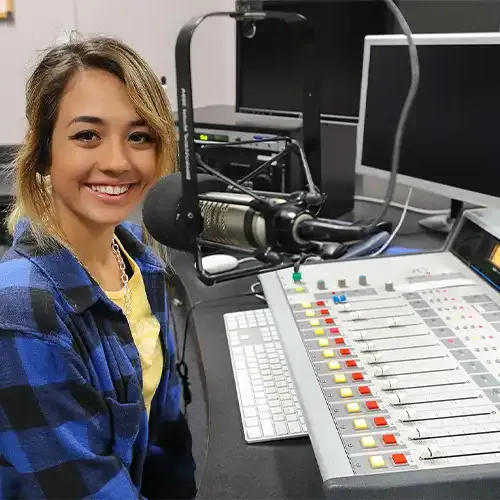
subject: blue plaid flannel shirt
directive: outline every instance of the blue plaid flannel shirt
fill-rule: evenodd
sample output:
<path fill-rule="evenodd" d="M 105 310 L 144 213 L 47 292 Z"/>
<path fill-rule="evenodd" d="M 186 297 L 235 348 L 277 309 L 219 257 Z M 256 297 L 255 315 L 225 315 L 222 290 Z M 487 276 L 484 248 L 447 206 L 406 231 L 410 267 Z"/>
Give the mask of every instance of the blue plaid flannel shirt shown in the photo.
<path fill-rule="evenodd" d="M 142 380 L 140 360 L 126 320 L 121 311 L 89 277 L 70 252 L 63 248 L 44 254 L 33 240 L 27 222 L 19 223 L 13 244 L 0 262 L 0 498 L 59 499 L 77 499 L 192 498 L 196 493 L 190 431 L 180 409 L 180 386 L 175 367 L 175 345 L 168 323 L 166 276 L 162 262 L 140 242 L 140 227 L 127 223 L 117 228 L 117 235 L 142 272 L 151 308 L 160 324 L 165 364 L 160 384 L 153 400 L 149 422 L 142 398 Z"/>

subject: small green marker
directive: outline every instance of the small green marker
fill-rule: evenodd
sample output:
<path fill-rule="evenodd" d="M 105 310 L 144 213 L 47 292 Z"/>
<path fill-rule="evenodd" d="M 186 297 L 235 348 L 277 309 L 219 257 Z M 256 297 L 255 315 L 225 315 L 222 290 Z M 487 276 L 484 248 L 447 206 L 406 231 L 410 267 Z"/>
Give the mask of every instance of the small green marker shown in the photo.
<path fill-rule="evenodd" d="M 294 272 L 292 277 L 294 282 L 298 282 L 301 281 L 302 275 L 300 272 Z"/>

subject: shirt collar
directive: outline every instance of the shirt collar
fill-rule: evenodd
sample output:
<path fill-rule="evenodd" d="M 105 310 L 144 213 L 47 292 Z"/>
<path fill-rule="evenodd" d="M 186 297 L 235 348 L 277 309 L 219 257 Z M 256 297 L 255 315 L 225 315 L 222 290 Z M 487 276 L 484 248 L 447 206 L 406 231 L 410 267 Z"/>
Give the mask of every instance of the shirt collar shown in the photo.
<path fill-rule="evenodd" d="M 97 285 L 73 254 L 66 248 L 58 244 L 50 250 L 43 250 L 36 242 L 30 228 L 30 223 L 26 218 L 18 223 L 14 237 L 13 249 L 28 259 L 39 268 L 44 275 L 50 280 L 66 300 L 72 310 L 76 313 L 81 313 L 93 305 L 99 300 L 106 300 L 106 296 L 101 287 Z M 165 272 L 165 266 L 159 257 L 140 240 L 141 227 L 127 222 L 116 227 L 115 233 L 128 254 L 133 258 L 142 272 Z"/>

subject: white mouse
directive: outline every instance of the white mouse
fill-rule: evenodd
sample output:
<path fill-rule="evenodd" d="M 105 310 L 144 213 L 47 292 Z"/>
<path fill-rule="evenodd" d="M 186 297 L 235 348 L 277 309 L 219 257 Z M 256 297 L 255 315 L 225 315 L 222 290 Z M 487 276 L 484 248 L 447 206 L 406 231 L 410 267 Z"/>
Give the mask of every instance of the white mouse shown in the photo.
<path fill-rule="evenodd" d="M 232 256 L 225 254 L 212 254 L 214 255 L 209 255 L 202 258 L 203 267 L 205 271 L 212 274 L 232 270 L 238 267 L 239 263 L 238 259 Z"/>

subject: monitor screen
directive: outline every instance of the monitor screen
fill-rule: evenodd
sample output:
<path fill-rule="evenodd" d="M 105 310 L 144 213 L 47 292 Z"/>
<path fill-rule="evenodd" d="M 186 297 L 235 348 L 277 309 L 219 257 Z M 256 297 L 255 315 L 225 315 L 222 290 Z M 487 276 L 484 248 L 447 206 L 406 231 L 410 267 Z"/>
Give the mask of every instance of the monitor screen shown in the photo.
<path fill-rule="evenodd" d="M 495 200 L 474 196 L 478 193 L 492 197 L 500 197 L 500 130 L 498 125 L 500 114 L 500 35 L 493 35 L 497 42 L 462 43 L 458 40 L 434 44 L 416 35 L 420 67 L 420 85 L 404 133 L 400 160 L 399 173 L 409 178 L 429 182 L 414 185 L 453 198 L 452 191 L 443 192 L 442 185 L 465 190 L 456 199 L 482 204 L 496 204 Z M 358 171 L 366 167 L 390 172 L 395 131 L 410 84 L 410 67 L 408 49 L 404 37 L 402 42 L 394 45 L 367 42 L 361 105 L 364 112 L 360 120 L 358 135 Z"/>
<path fill-rule="evenodd" d="M 390 16 L 384 3 L 370 0 L 353 1 L 349 0 L 328 1 L 322 0 L 290 1 L 264 1 L 264 11 L 275 11 L 296 12 L 306 17 L 314 30 L 319 50 L 320 109 L 323 116 L 341 117 L 356 120 L 359 114 L 359 97 L 364 39 L 366 35 L 387 33 Z M 281 112 L 295 114 L 302 112 L 302 69 L 292 34 L 283 22 L 275 20 L 257 22 L 255 34 L 252 38 L 246 38 L 244 28 L 238 22 L 237 35 L 237 99 L 236 106 L 238 111 L 266 111 L 279 114 Z"/>

